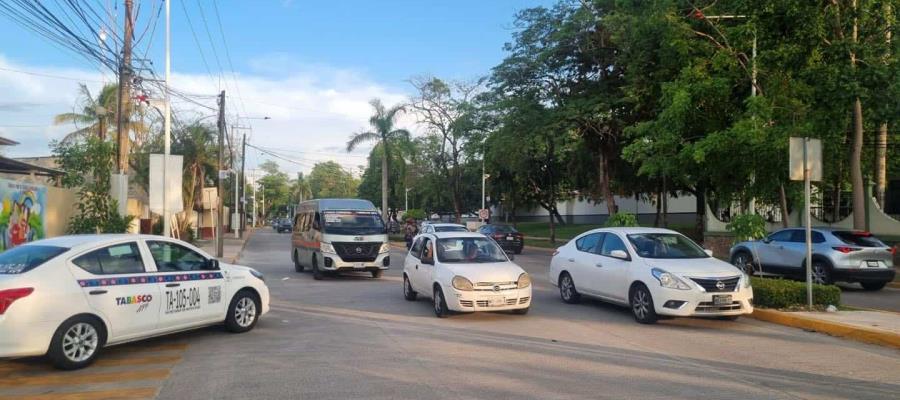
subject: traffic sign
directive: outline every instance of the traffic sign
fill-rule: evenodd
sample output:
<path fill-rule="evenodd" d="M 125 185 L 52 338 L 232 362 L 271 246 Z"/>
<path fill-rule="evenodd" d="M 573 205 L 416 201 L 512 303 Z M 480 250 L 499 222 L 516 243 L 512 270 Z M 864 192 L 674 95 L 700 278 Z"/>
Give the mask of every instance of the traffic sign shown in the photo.
<path fill-rule="evenodd" d="M 490 215 L 490 210 L 486 208 L 479 210 L 479 218 L 483 220 L 489 219 Z"/>

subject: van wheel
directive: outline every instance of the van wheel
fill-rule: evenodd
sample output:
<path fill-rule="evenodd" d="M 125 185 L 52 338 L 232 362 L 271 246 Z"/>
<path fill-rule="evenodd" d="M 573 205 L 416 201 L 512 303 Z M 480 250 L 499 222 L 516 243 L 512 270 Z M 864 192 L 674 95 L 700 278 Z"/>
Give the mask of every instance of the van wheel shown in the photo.
<path fill-rule="evenodd" d="M 381 278 L 383 275 L 383 270 L 372 270 L 371 272 L 372 278 L 377 279 Z"/>
<path fill-rule="evenodd" d="M 76 316 L 64 322 L 57 330 L 53 336 L 47 356 L 56 368 L 64 370 L 73 370 L 83 368 L 91 364 L 97 357 L 105 341 L 105 332 L 104 328 L 97 319 L 86 316 Z"/>
<path fill-rule="evenodd" d="M 299 258 L 299 257 L 296 250 L 294 250 L 293 256 L 293 260 L 295 271 L 299 273 L 304 271 L 304 266 L 300 263 Z"/>
<path fill-rule="evenodd" d="M 318 265 L 317 256 L 313 254 L 312 261 L 312 268 L 313 278 L 316 280 L 322 280 L 323 278 L 323 274 Z"/>

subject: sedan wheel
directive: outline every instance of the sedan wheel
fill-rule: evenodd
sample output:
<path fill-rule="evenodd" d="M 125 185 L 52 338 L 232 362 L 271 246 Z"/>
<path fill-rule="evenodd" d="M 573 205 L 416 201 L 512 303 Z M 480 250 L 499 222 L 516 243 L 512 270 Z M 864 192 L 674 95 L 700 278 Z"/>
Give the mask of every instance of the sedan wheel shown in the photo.
<path fill-rule="evenodd" d="M 252 292 L 244 290 L 235 295 L 231 302 L 226 319 L 226 328 L 230 331 L 237 333 L 245 332 L 250 330 L 254 327 L 258 320 L 260 309 L 259 300 Z"/>
<path fill-rule="evenodd" d="M 559 287 L 561 297 L 564 302 L 571 304 L 578 303 L 580 300 L 580 295 L 577 291 L 575 287 L 574 282 L 571 277 L 568 273 L 563 273 L 560 278 Z"/>
<path fill-rule="evenodd" d="M 77 317 L 63 323 L 54 335 L 50 348 L 47 355 L 56 367 L 65 370 L 72 370 L 85 367 L 94 361 L 103 343 L 103 338 L 96 320 L 86 317 Z"/>
<path fill-rule="evenodd" d="M 631 301 L 631 307 L 633 315 L 636 321 L 643 324 L 652 324 L 656 322 L 658 318 L 654 308 L 652 297 L 648 289 L 644 285 L 639 285 L 632 290 Z"/>

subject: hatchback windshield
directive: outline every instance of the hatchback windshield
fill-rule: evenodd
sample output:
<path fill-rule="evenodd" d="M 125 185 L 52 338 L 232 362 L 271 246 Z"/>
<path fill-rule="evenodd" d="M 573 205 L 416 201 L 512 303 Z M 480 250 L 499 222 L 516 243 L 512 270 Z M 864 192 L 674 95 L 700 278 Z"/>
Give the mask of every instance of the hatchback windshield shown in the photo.
<path fill-rule="evenodd" d="M 324 233 L 330 234 L 347 235 L 367 235 L 384 233 L 385 228 L 380 216 L 377 212 L 371 211 L 327 211 L 323 212 L 324 220 Z"/>
<path fill-rule="evenodd" d="M 671 233 L 644 233 L 626 235 L 640 257 L 646 258 L 667 259 L 705 258 L 709 257 L 701 247 L 683 235 Z"/>
<path fill-rule="evenodd" d="M 62 247 L 37 245 L 26 245 L 17 247 L 6 251 L 0 254 L 0 274 L 20 274 L 28 271 L 38 266 L 68 250 Z"/>
<path fill-rule="evenodd" d="M 438 239 L 437 244 L 437 252 L 438 260 L 444 263 L 488 263 L 505 262 L 508 260 L 504 252 L 492 240 L 481 237 L 463 237 L 461 238 L 450 238 Z"/>

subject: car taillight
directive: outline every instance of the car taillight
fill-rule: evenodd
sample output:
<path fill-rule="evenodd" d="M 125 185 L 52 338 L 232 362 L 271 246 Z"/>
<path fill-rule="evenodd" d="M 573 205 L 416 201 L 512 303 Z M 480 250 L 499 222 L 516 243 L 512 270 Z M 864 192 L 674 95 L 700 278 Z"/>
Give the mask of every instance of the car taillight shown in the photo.
<path fill-rule="evenodd" d="M 844 246 L 836 246 L 838 247 L 833 247 L 833 249 L 842 253 L 847 254 L 852 252 L 861 250 L 860 248 L 856 248 Z"/>
<path fill-rule="evenodd" d="M 852 234 L 856 236 L 865 237 L 869 237 L 873 235 L 870 232 L 866 231 L 853 231 Z"/>
<path fill-rule="evenodd" d="M 891 250 L 889 250 L 892 255 L 896 255 L 897 248 L 898 247 L 894 246 L 889 249 Z"/>
<path fill-rule="evenodd" d="M 31 294 L 34 290 L 33 288 L 18 288 L 5 290 L 0 291 L 0 315 L 3 315 L 12 303 L 19 299 L 27 296 Z"/>
<path fill-rule="evenodd" d="M 501 239 L 505 238 L 505 235 L 503 234 L 497 233 L 499 234 L 495 234 L 492 236 L 496 239 Z"/>

